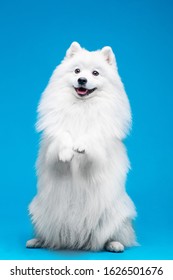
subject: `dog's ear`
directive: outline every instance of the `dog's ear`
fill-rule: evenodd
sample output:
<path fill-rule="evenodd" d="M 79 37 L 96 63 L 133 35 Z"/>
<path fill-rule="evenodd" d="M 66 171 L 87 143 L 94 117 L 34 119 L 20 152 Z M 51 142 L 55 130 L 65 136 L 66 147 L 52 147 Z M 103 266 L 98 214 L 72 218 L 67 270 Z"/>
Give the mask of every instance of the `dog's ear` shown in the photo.
<path fill-rule="evenodd" d="M 79 51 L 81 50 L 81 47 L 79 43 L 75 42 L 73 42 L 70 46 L 66 53 L 66 57 L 69 58 L 73 56 Z"/>
<path fill-rule="evenodd" d="M 103 48 L 102 48 L 101 52 L 107 62 L 111 65 L 116 66 L 116 62 L 114 54 L 111 47 L 107 46 Z"/>

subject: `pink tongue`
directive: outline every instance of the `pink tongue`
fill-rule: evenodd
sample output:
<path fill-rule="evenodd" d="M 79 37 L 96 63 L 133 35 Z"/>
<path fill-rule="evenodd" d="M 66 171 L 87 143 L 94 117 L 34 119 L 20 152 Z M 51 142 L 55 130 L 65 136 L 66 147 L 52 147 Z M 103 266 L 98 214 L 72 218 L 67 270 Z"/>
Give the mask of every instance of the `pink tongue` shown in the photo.
<path fill-rule="evenodd" d="M 83 90 L 77 89 L 78 94 L 83 95 L 85 95 L 86 94 L 88 90 L 86 89 L 87 90 Z"/>

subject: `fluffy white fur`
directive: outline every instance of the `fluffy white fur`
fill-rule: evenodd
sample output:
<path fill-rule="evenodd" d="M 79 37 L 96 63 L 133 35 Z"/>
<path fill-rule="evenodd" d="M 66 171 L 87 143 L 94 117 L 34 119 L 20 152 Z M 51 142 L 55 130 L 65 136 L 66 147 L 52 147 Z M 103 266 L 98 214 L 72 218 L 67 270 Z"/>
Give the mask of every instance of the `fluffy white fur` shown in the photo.
<path fill-rule="evenodd" d="M 129 162 L 122 139 L 126 136 L 131 124 L 131 113 L 128 99 L 118 73 L 114 55 L 110 47 L 105 47 L 101 50 L 90 52 L 80 47 L 78 43 L 74 42 L 67 51 L 65 59 L 55 70 L 42 96 L 38 109 L 39 115 L 37 125 L 37 130 L 42 132 L 41 144 L 37 163 L 38 183 L 38 192 L 29 207 L 37 238 L 27 242 L 27 247 L 45 247 L 58 249 L 62 248 L 92 250 L 101 250 L 105 248 L 111 251 L 123 251 L 124 247 L 136 245 L 134 230 L 131 225 L 136 214 L 134 204 L 126 193 L 125 186 L 126 175 L 129 168 Z M 88 89 L 97 88 L 89 96 L 79 96 L 74 88 L 78 86 L 78 77 L 86 77 Z M 97 77 L 92 74 L 95 69 L 100 73 Z M 79 74 L 74 73 L 76 68 L 81 69 Z"/>

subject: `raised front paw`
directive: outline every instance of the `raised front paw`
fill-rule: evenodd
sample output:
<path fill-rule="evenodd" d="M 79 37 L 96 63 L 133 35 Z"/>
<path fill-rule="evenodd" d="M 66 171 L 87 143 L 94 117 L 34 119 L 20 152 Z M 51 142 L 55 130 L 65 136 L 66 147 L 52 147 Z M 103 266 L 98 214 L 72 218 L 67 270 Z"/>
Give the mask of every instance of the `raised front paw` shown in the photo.
<path fill-rule="evenodd" d="M 79 154 L 85 154 L 86 152 L 86 147 L 85 143 L 76 142 L 73 148 L 73 151 Z"/>
<path fill-rule="evenodd" d="M 59 152 L 59 160 L 63 162 L 70 162 L 72 159 L 74 155 L 74 153 L 72 149 L 68 148 L 64 148 L 63 150 Z"/>

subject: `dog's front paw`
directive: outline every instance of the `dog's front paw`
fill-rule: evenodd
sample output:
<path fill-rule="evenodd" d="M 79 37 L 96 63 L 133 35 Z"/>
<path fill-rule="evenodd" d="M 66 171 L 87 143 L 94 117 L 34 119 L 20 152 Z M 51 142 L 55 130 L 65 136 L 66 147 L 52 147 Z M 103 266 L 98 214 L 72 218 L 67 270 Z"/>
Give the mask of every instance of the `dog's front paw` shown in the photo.
<path fill-rule="evenodd" d="M 86 147 L 85 143 L 81 142 L 76 142 L 73 148 L 73 151 L 79 154 L 85 154 L 86 152 Z"/>
<path fill-rule="evenodd" d="M 74 155 L 74 153 L 72 149 L 68 148 L 64 148 L 63 150 L 59 152 L 59 160 L 63 162 L 70 162 L 72 159 Z"/>

